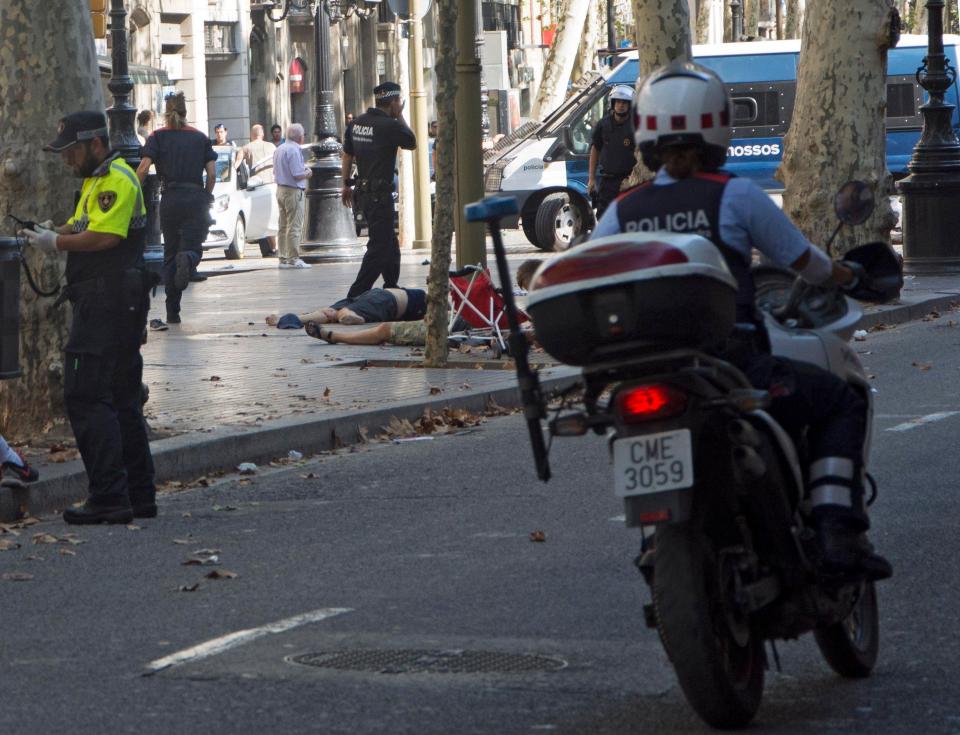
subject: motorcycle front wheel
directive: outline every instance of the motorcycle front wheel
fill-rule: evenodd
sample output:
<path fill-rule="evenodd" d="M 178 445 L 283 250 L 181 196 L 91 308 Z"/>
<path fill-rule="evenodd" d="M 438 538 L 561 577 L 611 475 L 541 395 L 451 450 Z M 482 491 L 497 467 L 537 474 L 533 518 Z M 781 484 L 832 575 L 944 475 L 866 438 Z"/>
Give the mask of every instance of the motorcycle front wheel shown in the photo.
<path fill-rule="evenodd" d="M 814 632 L 816 642 L 826 661 L 837 674 L 847 678 L 864 678 L 870 675 L 877 661 L 879 649 L 879 618 L 877 597 L 873 582 L 865 582 L 861 586 L 857 600 L 850 614 L 845 620 Z"/>
<path fill-rule="evenodd" d="M 712 727 L 726 729 L 746 726 L 754 717 L 762 701 L 765 661 L 763 643 L 752 631 L 735 633 L 728 622 L 729 616 L 721 594 L 720 569 L 708 539 L 687 523 L 658 527 L 656 538 L 657 551 L 653 594 L 659 632 L 686 699 L 701 718 Z"/>

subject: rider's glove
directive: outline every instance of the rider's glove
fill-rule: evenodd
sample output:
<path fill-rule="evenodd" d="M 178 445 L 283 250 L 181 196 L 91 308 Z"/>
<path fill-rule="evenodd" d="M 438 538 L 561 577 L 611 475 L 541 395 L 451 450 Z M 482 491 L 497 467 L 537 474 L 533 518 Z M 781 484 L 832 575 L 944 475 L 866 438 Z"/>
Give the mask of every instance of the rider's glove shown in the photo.
<path fill-rule="evenodd" d="M 48 219 L 41 222 L 37 223 L 37 227 L 48 230 L 52 230 L 56 229 L 56 226 L 52 219 Z"/>
<path fill-rule="evenodd" d="M 841 286 L 842 290 L 849 293 L 854 291 L 866 282 L 867 275 L 866 270 L 861 264 L 851 261 L 842 261 L 841 264 L 852 272 L 853 278 L 845 284 Z"/>
<path fill-rule="evenodd" d="M 57 244 L 58 233 L 51 229 L 45 229 L 38 225 L 33 229 L 25 229 L 20 231 L 19 235 L 25 239 L 29 245 L 36 248 L 41 251 L 53 254 L 58 253 Z"/>

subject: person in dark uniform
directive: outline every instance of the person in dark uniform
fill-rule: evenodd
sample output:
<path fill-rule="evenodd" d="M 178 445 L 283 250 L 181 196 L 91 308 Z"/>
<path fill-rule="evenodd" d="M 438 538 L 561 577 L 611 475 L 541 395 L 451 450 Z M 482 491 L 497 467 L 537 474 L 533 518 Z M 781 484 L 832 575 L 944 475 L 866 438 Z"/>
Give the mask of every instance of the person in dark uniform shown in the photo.
<path fill-rule="evenodd" d="M 167 323 L 181 324 L 181 297 L 202 257 L 202 247 L 207 236 L 210 220 L 209 208 L 213 201 L 213 189 L 216 182 L 216 154 L 207 135 L 186 124 L 186 103 L 182 92 L 166 97 L 166 125 L 153 132 L 142 149 L 142 158 L 136 173 L 142 183 L 153 163 L 162 183 L 162 196 L 160 204 L 160 219 L 164 242 L 164 257 L 163 276 L 166 294 Z M 202 178 L 206 171 L 206 184 Z"/>
<path fill-rule="evenodd" d="M 29 244 L 49 253 L 67 252 L 66 285 L 60 300 L 69 299 L 72 305 L 72 323 L 65 353 L 64 394 L 66 409 L 89 480 L 89 496 L 83 506 L 65 509 L 63 516 L 66 523 L 127 523 L 134 517 L 156 517 L 154 467 L 142 411 L 141 388 L 143 362 L 139 351 L 144 338 L 152 279 L 145 269 L 143 257 L 146 229 L 146 210 L 140 183 L 132 168 L 110 148 L 105 114 L 87 111 L 68 115 L 59 122 L 57 138 L 43 148 L 60 154 L 76 176 L 83 178 L 81 194 L 73 216 L 65 225 L 49 229 L 39 225 L 21 232 Z"/>
<path fill-rule="evenodd" d="M 345 206 L 360 205 L 368 226 L 369 238 L 358 275 L 348 291 L 347 298 L 353 298 L 372 288 L 378 277 L 383 276 L 383 288 L 397 288 L 400 270 L 400 256 L 399 241 L 394 226 L 394 206 L 393 199 L 396 158 L 399 147 L 410 151 L 416 148 L 416 136 L 401 117 L 404 106 L 399 84 L 386 82 L 374 88 L 376 107 L 357 117 L 346 131 L 343 149 L 342 174 L 344 182 L 342 200 Z M 354 161 L 357 167 L 357 178 L 354 191 L 349 183 Z"/>
<path fill-rule="evenodd" d="M 631 173 L 636 163 L 634 137 L 634 127 L 630 110 L 634 91 L 626 85 L 615 86 L 609 96 L 611 107 L 610 113 L 599 121 L 593 133 L 588 166 L 588 191 L 593 199 L 597 221 L 601 218 L 611 202 L 619 195 L 622 183 Z"/>

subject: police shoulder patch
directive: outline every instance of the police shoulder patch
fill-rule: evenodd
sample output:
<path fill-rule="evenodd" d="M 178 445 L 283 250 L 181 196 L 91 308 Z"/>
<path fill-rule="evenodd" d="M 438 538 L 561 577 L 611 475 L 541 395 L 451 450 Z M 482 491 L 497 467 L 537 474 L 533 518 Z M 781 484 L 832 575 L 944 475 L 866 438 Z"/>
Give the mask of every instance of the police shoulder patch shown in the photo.
<path fill-rule="evenodd" d="M 112 207 L 117 200 L 117 196 L 116 192 L 110 191 L 104 191 L 98 194 L 97 201 L 100 209 L 103 213 L 107 213 Z"/>

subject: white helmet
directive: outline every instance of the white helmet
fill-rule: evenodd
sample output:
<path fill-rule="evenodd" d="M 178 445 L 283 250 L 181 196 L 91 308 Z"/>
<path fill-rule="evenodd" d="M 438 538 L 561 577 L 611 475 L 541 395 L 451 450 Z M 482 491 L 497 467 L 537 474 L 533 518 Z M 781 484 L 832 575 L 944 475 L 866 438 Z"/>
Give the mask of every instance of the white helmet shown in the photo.
<path fill-rule="evenodd" d="M 612 89 L 609 95 L 610 102 L 619 101 L 625 101 L 629 103 L 633 103 L 634 89 L 627 85 L 615 85 Z"/>
<path fill-rule="evenodd" d="M 654 71 L 638 83 L 633 110 L 636 142 L 647 166 L 655 170 L 658 166 L 655 150 L 663 146 L 699 144 L 704 147 L 709 166 L 718 168 L 723 164 L 731 135 L 732 102 L 720 78 L 711 70 L 681 58 Z M 650 156 L 651 164 L 645 160 Z"/>

